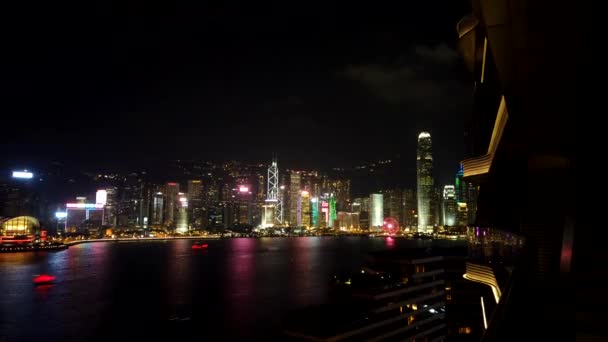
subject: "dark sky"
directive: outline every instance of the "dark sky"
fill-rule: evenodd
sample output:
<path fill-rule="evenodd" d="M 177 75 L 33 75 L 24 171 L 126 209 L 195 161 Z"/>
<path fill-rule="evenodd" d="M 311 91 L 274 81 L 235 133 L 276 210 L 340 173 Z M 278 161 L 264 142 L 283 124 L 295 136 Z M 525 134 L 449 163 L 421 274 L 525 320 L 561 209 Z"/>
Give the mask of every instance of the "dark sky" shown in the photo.
<path fill-rule="evenodd" d="M 438 179 L 452 177 L 463 154 L 463 115 L 471 108 L 472 84 L 455 48 L 457 21 L 468 12 L 468 1 L 400 2 L 400 6 L 368 2 L 337 5 L 285 2 L 285 6 L 242 5 L 163 7 L 146 2 L 112 5 L 61 5 L 55 2 L 45 8 L 26 8 L 15 10 L 8 40 L 4 45 L 3 80 L 6 86 L 2 101 L 3 145 L 7 159 L 56 159 L 106 165 L 129 164 L 180 158 L 266 160 L 276 150 L 283 165 L 302 168 L 327 167 L 400 155 L 415 162 L 416 134 L 423 129 L 432 132 Z M 11 123 L 16 129 L 6 130 Z"/>

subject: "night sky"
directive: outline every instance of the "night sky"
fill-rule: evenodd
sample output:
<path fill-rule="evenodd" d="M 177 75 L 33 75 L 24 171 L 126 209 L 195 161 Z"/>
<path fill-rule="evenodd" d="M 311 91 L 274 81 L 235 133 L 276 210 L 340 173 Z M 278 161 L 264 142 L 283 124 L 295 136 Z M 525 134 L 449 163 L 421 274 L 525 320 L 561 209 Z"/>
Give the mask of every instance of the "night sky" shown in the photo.
<path fill-rule="evenodd" d="M 414 167 L 417 133 L 423 129 L 432 132 L 438 181 L 445 182 L 452 178 L 463 155 L 463 115 L 471 109 L 473 84 L 455 48 L 457 21 L 470 11 L 468 1 L 423 1 L 392 7 L 387 3 L 344 4 L 336 7 L 306 3 L 264 7 L 249 5 L 158 7 L 148 2 L 116 5 L 50 5 L 16 10 L 12 16 L 11 29 L 4 46 L 3 82 L 7 85 L 2 102 L 3 122 L 2 146 L 6 159 L 25 163 L 29 160 L 61 160 L 89 166 L 148 165 L 174 159 L 237 159 L 249 161 L 267 161 L 277 151 L 281 165 L 298 168 L 326 168 L 400 156 Z"/>

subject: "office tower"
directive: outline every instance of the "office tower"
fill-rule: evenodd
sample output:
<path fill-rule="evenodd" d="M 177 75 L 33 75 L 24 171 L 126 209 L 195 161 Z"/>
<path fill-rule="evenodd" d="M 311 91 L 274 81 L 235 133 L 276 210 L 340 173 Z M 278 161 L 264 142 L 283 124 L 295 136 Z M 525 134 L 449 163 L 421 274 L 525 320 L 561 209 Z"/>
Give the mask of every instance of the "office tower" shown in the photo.
<path fill-rule="evenodd" d="M 383 225 L 384 218 L 383 213 L 383 194 L 370 194 L 369 204 L 370 208 L 370 216 L 369 225 L 370 229 L 380 229 Z"/>
<path fill-rule="evenodd" d="M 220 200 L 220 193 L 218 184 L 215 180 L 211 180 L 208 184 L 208 186 L 205 192 L 205 201 L 207 205 L 211 205 L 215 206 Z"/>
<path fill-rule="evenodd" d="M 236 200 L 236 208 L 238 212 L 237 215 L 236 220 L 238 224 L 244 224 L 248 225 L 252 224 L 253 220 L 253 193 L 250 186 L 241 184 L 242 185 L 237 186 L 238 190 L 235 198 Z"/>
<path fill-rule="evenodd" d="M 265 189 L 266 191 L 265 177 L 261 174 L 257 174 L 256 179 L 257 177 L 257 184 L 256 201 L 259 202 L 264 202 L 266 198 Z"/>
<path fill-rule="evenodd" d="M 150 214 L 150 210 L 153 196 L 154 192 L 149 183 L 145 182 L 142 186 L 140 198 L 138 205 L 138 216 L 137 225 L 145 229 L 147 229 L 151 219 Z"/>
<path fill-rule="evenodd" d="M 384 217 L 391 217 L 398 221 L 400 225 L 403 225 L 403 201 L 402 197 L 403 193 L 401 189 L 393 189 L 389 190 L 383 191 L 384 199 Z"/>
<path fill-rule="evenodd" d="M 164 194 L 161 192 L 156 192 L 153 196 L 152 205 L 151 224 L 159 226 L 163 224 L 164 220 Z"/>
<path fill-rule="evenodd" d="M 267 168 L 267 187 L 265 205 L 265 211 L 264 226 L 268 227 L 274 225 L 275 223 L 279 224 L 283 224 L 283 212 L 284 196 L 283 194 L 284 186 L 279 186 L 279 173 L 276 158 L 273 158 L 271 165 Z M 271 215 L 268 211 L 269 206 L 273 207 L 274 213 Z M 272 218 L 272 222 L 267 221 Z"/>
<path fill-rule="evenodd" d="M 202 226 L 203 206 L 203 185 L 201 180 L 189 180 L 187 184 L 187 191 L 188 207 L 190 215 L 189 214 L 190 221 L 194 227 L 200 228 Z"/>
<path fill-rule="evenodd" d="M 328 227 L 333 228 L 334 226 L 334 222 L 335 222 L 337 218 L 337 214 L 336 205 L 337 207 L 336 201 L 336 197 L 332 193 L 329 198 L 329 223 Z"/>
<path fill-rule="evenodd" d="M 431 135 L 427 132 L 421 132 L 418 137 L 417 162 L 417 187 L 418 225 L 418 231 L 428 233 L 432 233 L 435 220 L 435 216 L 433 211 L 432 204 L 434 193 L 434 185 L 432 173 L 433 171 L 433 165 L 431 139 Z"/>
<path fill-rule="evenodd" d="M 177 196 L 178 197 L 177 206 L 176 228 L 176 232 L 180 233 L 184 233 L 189 230 L 188 213 L 188 200 L 185 194 L 180 192 Z"/>
<path fill-rule="evenodd" d="M 445 185 L 443 189 L 442 202 L 442 214 L 443 218 L 442 220 L 444 226 L 454 226 L 456 223 L 457 207 L 455 195 L 455 185 Z"/>
<path fill-rule="evenodd" d="M 179 183 L 173 182 L 169 182 L 165 185 L 165 189 L 164 193 L 165 197 L 165 201 L 164 210 L 165 208 L 164 216 L 164 220 L 163 224 L 166 226 L 173 226 L 175 223 L 175 214 L 177 207 L 178 196 L 179 190 Z"/>
<path fill-rule="evenodd" d="M 104 207 L 104 214 L 103 225 L 108 226 L 112 226 L 112 227 L 116 226 L 117 222 L 117 209 L 118 211 L 117 200 L 118 191 L 117 187 L 109 187 L 105 189 L 107 198 L 106 199 L 106 203 Z"/>
<path fill-rule="evenodd" d="M 337 213 L 338 228 L 342 231 L 347 231 L 360 228 L 359 219 L 359 213 L 347 212 L 343 212 L 341 211 Z"/>
<path fill-rule="evenodd" d="M 351 182 L 348 178 L 348 180 L 340 179 L 342 180 L 329 180 L 329 187 L 328 192 L 335 194 L 337 205 L 337 209 L 342 211 L 345 210 L 350 210 L 350 194 Z"/>
<path fill-rule="evenodd" d="M 305 227 L 308 228 L 311 226 L 311 210 L 310 195 L 309 191 L 305 190 L 303 190 L 300 197 L 301 203 L 301 223 L 300 225 Z"/>
<path fill-rule="evenodd" d="M 404 226 L 410 228 L 416 228 L 418 224 L 417 211 L 417 200 L 416 191 L 409 189 L 405 189 L 403 193 L 404 221 L 405 219 Z"/>
<path fill-rule="evenodd" d="M 298 201 L 300 194 L 301 181 L 301 177 L 300 172 L 296 171 L 291 171 L 290 176 L 290 180 L 288 194 L 289 206 L 288 221 L 291 226 L 297 225 L 298 219 Z"/>
<path fill-rule="evenodd" d="M 312 197 L 310 201 L 311 207 L 312 223 L 312 227 L 319 227 L 319 201 L 318 197 Z"/>

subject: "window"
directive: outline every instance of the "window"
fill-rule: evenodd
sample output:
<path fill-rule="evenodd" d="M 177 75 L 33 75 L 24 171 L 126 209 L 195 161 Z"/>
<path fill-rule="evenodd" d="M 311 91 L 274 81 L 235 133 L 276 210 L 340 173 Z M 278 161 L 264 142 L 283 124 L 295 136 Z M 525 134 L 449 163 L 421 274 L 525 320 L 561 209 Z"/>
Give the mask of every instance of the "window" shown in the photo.
<path fill-rule="evenodd" d="M 460 334 L 470 334 L 471 332 L 471 328 L 469 327 L 459 327 L 458 332 Z"/>

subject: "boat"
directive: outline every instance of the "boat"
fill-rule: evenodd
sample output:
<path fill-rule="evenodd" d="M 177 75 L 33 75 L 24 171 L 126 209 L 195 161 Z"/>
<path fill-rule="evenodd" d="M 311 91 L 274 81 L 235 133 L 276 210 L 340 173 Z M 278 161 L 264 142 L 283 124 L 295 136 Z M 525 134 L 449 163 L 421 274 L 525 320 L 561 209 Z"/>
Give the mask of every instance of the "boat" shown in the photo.
<path fill-rule="evenodd" d="M 34 277 L 33 281 L 34 283 L 34 285 L 40 285 L 51 284 L 55 281 L 56 277 L 54 276 L 49 275 L 45 274 L 41 274 Z"/>
<path fill-rule="evenodd" d="M 203 244 L 196 242 L 198 243 L 196 243 L 192 245 L 192 249 L 206 249 L 208 248 L 208 244 Z"/>

